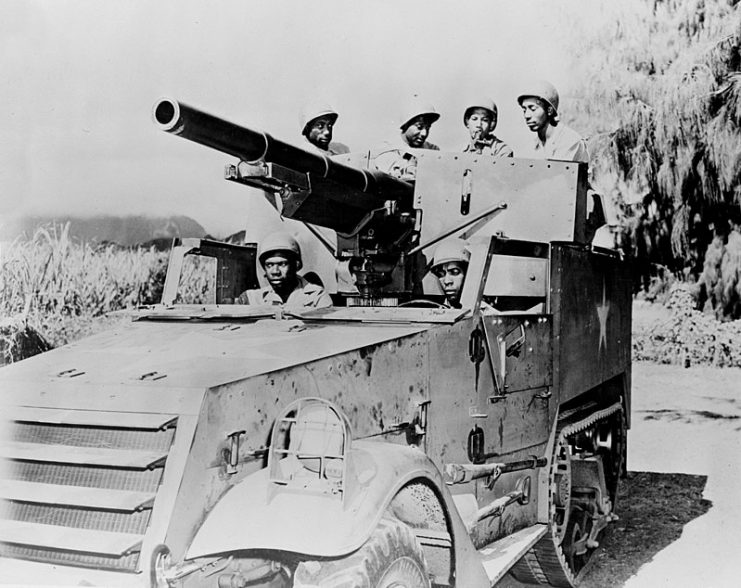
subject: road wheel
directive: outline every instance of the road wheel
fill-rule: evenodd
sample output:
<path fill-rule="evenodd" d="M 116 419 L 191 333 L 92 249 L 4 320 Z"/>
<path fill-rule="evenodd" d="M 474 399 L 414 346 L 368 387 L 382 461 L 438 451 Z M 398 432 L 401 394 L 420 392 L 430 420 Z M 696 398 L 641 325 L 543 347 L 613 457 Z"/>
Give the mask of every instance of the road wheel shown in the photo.
<path fill-rule="evenodd" d="M 622 412 L 612 415 L 609 421 L 597 428 L 596 435 L 597 456 L 602 457 L 606 486 L 614 511 L 617 506 L 617 494 L 620 477 L 625 466 L 624 462 L 627 432 Z"/>
<path fill-rule="evenodd" d="M 585 566 L 589 558 L 590 554 L 587 547 L 587 543 L 592 526 L 589 514 L 585 511 L 575 511 L 571 515 L 566 532 L 562 547 L 564 555 L 572 573 L 576 576 Z"/>
<path fill-rule="evenodd" d="M 396 518 L 384 517 L 366 543 L 357 552 L 338 560 L 327 560 L 303 562 L 297 568 L 294 579 L 294 587 L 347 588 L 429 588 L 430 582 L 426 572 L 426 564 L 423 552 L 410 528 Z"/>
<path fill-rule="evenodd" d="M 555 532 L 555 536 L 558 541 L 562 541 L 566 532 L 572 507 L 571 503 L 572 483 L 570 447 L 566 439 L 560 439 L 555 449 L 551 473 L 551 518 Z"/>

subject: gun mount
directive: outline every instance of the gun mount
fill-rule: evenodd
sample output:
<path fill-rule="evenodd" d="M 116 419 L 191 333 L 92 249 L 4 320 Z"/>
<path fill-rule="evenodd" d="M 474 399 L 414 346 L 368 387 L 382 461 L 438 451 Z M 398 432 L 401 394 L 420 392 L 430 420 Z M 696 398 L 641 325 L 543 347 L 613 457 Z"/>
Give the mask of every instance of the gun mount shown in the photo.
<path fill-rule="evenodd" d="M 168 98 L 162 98 L 153 107 L 153 118 L 158 127 L 165 131 L 238 158 L 240 165 L 226 165 L 226 179 L 264 190 L 267 199 L 284 217 L 332 229 L 339 234 L 339 243 L 333 254 L 340 260 L 351 259 L 359 291 L 367 298 L 378 295 L 381 290 L 403 293 L 411 291 L 410 271 L 404 259 L 404 252 L 410 248 L 418 237 L 419 222 L 413 207 L 413 185 L 381 172 L 354 167 L 276 139 L 267 133 L 246 128 Z"/>
<path fill-rule="evenodd" d="M 226 179 L 260 189 L 283 217 L 303 222 L 316 234 L 313 224 L 337 231 L 336 247 L 319 237 L 338 261 L 347 261 L 361 297 L 348 298 L 348 304 L 393 304 L 436 286 L 419 282 L 426 259 L 418 254 L 447 237 L 497 236 L 534 241 L 564 241 L 588 244 L 603 219 L 600 197 L 588 191 L 586 165 L 570 162 L 543 162 L 418 150 L 409 154 L 418 160 L 416 182 L 412 184 L 376 170 L 357 167 L 358 157 L 351 155 L 332 157 L 280 141 L 267 133 L 243 127 L 166 97 L 154 103 L 153 118 L 158 128 L 240 159 L 240 163 L 226 165 Z"/>

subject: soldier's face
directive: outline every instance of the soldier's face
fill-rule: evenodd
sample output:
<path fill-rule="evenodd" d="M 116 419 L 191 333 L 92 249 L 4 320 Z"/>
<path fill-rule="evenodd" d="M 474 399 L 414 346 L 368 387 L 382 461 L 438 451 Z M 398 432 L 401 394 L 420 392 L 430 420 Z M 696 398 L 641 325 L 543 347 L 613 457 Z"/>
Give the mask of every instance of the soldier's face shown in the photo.
<path fill-rule="evenodd" d="M 526 124 L 531 132 L 538 132 L 546 128 L 549 123 L 549 108 L 544 102 L 537 98 L 533 97 L 526 97 L 521 101 L 521 106 Z"/>
<path fill-rule="evenodd" d="M 457 303 L 460 298 L 465 277 L 465 265 L 457 261 L 453 261 L 442 264 L 436 267 L 433 271 L 439 281 L 440 285 L 449 301 Z"/>
<path fill-rule="evenodd" d="M 479 108 L 475 108 L 470 111 L 466 124 L 472 139 L 477 139 L 488 135 L 495 129 L 497 122 L 497 116 L 487 109 Z"/>
<path fill-rule="evenodd" d="M 297 265 L 295 260 L 286 255 L 277 252 L 264 259 L 263 266 L 266 277 L 269 283 L 273 288 L 278 290 L 287 286 L 296 277 Z"/>
<path fill-rule="evenodd" d="M 424 144 L 430 132 L 431 122 L 423 116 L 418 116 L 413 119 L 402 133 L 409 146 L 415 148 L 421 148 Z"/>
<path fill-rule="evenodd" d="M 307 137 L 310 142 L 321 149 L 328 150 L 331 141 L 333 136 L 333 129 L 334 121 L 333 117 L 327 116 L 322 116 L 310 122 L 308 126 Z"/>

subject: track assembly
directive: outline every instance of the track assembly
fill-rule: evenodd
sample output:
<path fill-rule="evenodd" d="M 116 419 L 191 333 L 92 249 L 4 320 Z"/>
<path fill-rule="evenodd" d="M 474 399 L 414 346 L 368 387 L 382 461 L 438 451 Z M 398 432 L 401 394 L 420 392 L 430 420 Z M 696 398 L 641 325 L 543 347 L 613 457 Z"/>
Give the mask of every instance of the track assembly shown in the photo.
<path fill-rule="evenodd" d="M 522 582 L 567 587 L 576 586 L 587 568 L 594 550 L 599 546 L 598 537 L 608 524 L 618 518 L 614 513 L 618 481 L 623 465 L 626 432 L 623 405 L 618 403 L 600 410 L 581 420 L 573 421 L 566 417 L 560 421 L 549 476 L 550 531 L 512 568 L 513 575 Z"/>

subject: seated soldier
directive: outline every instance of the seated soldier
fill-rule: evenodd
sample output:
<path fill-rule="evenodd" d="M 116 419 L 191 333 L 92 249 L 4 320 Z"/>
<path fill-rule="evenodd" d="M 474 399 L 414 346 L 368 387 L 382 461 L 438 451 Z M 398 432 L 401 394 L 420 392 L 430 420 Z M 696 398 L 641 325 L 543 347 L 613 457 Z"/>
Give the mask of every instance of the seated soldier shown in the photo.
<path fill-rule="evenodd" d="M 269 234 L 262 242 L 258 250 L 258 259 L 265 272 L 269 285 L 263 288 L 253 289 L 243 292 L 236 300 L 236 304 L 271 305 L 284 305 L 288 308 L 300 309 L 328 307 L 332 305 L 331 299 L 322 286 L 311 283 L 297 273 L 302 267 L 301 251 L 298 242 L 289 234 L 282 232 Z"/>
<path fill-rule="evenodd" d="M 435 251 L 432 263 L 431 271 L 436 276 L 445 295 L 445 304 L 453 308 L 460 308 L 460 298 L 470 258 L 470 253 L 467 242 L 461 239 L 453 238 L 442 242 Z"/>
<path fill-rule="evenodd" d="M 459 238 L 453 238 L 444 241 L 437 247 L 433 257 L 431 271 L 436 276 L 445 296 L 444 304 L 452 308 L 461 309 L 460 297 L 462 293 L 471 255 L 468 242 Z M 482 299 L 480 306 L 481 313 L 490 314 L 499 312 L 486 301 Z"/>

